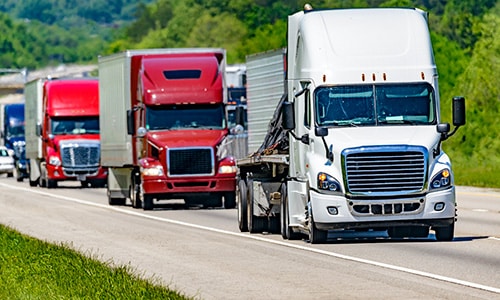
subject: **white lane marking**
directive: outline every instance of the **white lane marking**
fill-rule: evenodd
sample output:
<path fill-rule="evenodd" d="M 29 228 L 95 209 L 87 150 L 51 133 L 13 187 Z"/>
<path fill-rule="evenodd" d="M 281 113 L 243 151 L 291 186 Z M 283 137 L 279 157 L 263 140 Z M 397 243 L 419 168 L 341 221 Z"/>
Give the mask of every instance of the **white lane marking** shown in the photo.
<path fill-rule="evenodd" d="M 263 242 L 311 252 L 346 260 L 384 268 L 433 279 L 487 291 L 500 294 L 500 288 L 492 287 L 458 279 L 403 267 L 360 258 L 341 254 L 324 250 L 298 245 L 292 244 L 286 242 L 273 240 L 258 236 L 234 232 L 183 222 L 170 219 L 162 218 L 134 211 L 127 210 L 117 207 L 95 203 L 80 199 L 52 194 L 44 191 L 8 185 L 0 183 L 0 186 L 12 189 L 25 191 L 47 196 L 51 199 L 56 198 L 85 205 L 97 207 L 122 213 L 167 223 L 213 232 L 255 240 Z M 489 237 L 491 239 L 500 240 L 499 238 Z"/>
<path fill-rule="evenodd" d="M 485 209 L 472 209 L 472 211 L 477 212 L 489 212 L 489 210 Z"/>

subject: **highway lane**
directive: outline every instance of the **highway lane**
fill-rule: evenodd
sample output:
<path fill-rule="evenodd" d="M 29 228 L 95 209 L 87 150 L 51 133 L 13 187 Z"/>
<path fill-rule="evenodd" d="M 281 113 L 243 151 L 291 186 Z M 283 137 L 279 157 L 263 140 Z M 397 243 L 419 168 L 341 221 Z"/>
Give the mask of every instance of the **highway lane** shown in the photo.
<path fill-rule="evenodd" d="M 128 207 L 108 207 L 104 189 L 82 189 L 71 183 L 54 190 L 31 188 L 26 184 L 0 177 L 0 222 L 43 240 L 68 243 L 78 250 L 118 264 L 129 264 L 142 274 L 157 276 L 165 283 L 202 299 L 323 299 L 342 298 L 361 299 L 370 297 L 376 299 L 407 298 L 500 299 L 500 194 L 495 191 L 458 187 L 459 216 L 455 241 L 446 243 L 435 242 L 432 238 L 394 241 L 386 238 L 383 232 L 343 235 L 342 239 L 331 233 L 329 243 L 322 245 L 311 245 L 303 241 L 284 241 L 277 235 L 239 233 L 237 227 L 236 210 L 212 209 L 186 209 L 180 204 L 163 204 L 151 211 L 138 210 Z"/>

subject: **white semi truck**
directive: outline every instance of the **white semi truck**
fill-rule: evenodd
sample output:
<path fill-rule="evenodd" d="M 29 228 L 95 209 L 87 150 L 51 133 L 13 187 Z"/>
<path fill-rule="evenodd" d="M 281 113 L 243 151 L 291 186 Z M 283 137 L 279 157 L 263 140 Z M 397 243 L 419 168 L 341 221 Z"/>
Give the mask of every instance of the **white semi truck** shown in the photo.
<path fill-rule="evenodd" d="M 438 241 L 453 240 L 456 215 L 454 178 L 449 157 L 443 151 L 440 144 L 465 124 L 465 101 L 463 97 L 453 97 L 453 132 L 448 123 L 441 123 L 438 78 L 427 22 L 427 13 L 418 9 L 395 8 L 371 9 L 308 10 L 295 13 L 288 18 L 288 44 L 285 50 L 247 57 L 247 76 L 249 156 L 238 161 L 238 220 L 240 231 L 281 233 L 284 239 L 298 239 L 305 237 L 313 244 L 327 241 L 329 231 L 386 230 L 390 238 L 427 237 L 432 228 Z M 256 133 L 261 141 L 260 148 L 254 142 Z M 266 109 L 271 104 L 276 111 Z"/>

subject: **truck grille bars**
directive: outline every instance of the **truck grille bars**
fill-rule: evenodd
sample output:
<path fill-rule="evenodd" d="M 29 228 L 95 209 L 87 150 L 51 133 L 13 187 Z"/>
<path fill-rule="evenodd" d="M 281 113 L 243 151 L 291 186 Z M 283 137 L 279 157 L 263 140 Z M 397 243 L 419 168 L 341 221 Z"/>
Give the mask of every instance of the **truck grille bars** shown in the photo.
<path fill-rule="evenodd" d="M 85 174 L 92 175 L 98 172 L 100 156 L 100 144 L 97 142 L 93 143 L 88 141 L 80 142 L 70 141 L 72 142 L 61 142 L 61 156 L 63 169 L 66 176 L 73 176 L 81 174 Z"/>
<path fill-rule="evenodd" d="M 342 157 L 347 181 L 346 184 L 347 193 L 363 196 L 385 196 L 420 192 L 424 189 L 427 165 L 427 151 L 423 147 L 403 146 L 392 146 L 387 148 L 377 147 L 364 147 L 344 150 Z"/>
<path fill-rule="evenodd" d="M 173 149 L 168 149 L 167 153 L 168 175 L 171 176 L 180 176 L 203 175 L 214 175 L 214 156 L 212 148 L 177 148 Z"/>

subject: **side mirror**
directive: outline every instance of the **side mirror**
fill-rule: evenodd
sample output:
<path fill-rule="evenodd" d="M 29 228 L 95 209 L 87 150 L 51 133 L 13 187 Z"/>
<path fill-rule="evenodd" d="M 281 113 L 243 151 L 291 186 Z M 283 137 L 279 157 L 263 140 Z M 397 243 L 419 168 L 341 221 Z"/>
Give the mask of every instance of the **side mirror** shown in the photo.
<path fill-rule="evenodd" d="M 141 138 L 144 138 L 142 137 L 146 136 L 147 132 L 147 129 L 143 127 L 139 127 L 137 130 L 137 136 Z"/>
<path fill-rule="evenodd" d="M 282 125 L 283 129 L 287 130 L 291 130 L 295 128 L 294 113 L 294 108 L 293 103 L 286 101 L 288 102 L 284 102 L 281 110 L 282 116 Z"/>
<path fill-rule="evenodd" d="M 328 128 L 324 127 L 316 127 L 315 130 L 315 135 L 319 137 L 323 137 L 328 135 Z"/>
<path fill-rule="evenodd" d="M 238 125 L 244 126 L 245 124 L 245 110 L 243 106 L 237 106 L 235 109 L 235 123 Z"/>
<path fill-rule="evenodd" d="M 443 133 L 445 134 L 449 132 L 450 130 L 450 124 L 448 123 L 442 123 L 437 125 L 437 132 L 443 134 Z"/>
<path fill-rule="evenodd" d="M 42 128 L 41 124 L 38 123 L 36 126 L 35 132 L 36 136 L 41 136 L 42 134 Z"/>
<path fill-rule="evenodd" d="M 465 125 L 466 121 L 465 101 L 465 97 L 455 97 L 454 96 L 452 105 L 453 113 L 453 125 L 456 126 L 460 126 Z"/>
<path fill-rule="evenodd" d="M 134 126 L 135 125 L 134 114 L 133 110 L 127 110 L 127 132 L 129 135 L 133 135 L 135 133 Z"/>

